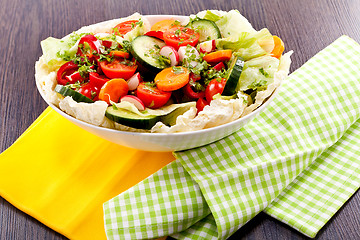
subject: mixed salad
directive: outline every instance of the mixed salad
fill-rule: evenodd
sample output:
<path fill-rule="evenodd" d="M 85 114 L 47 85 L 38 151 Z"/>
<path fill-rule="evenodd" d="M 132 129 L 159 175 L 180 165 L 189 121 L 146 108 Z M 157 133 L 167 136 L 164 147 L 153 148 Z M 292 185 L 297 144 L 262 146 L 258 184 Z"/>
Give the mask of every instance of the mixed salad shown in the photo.
<path fill-rule="evenodd" d="M 187 21 L 181 21 L 175 18 L 163 19 L 151 25 L 146 16 L 135 14 L 126 19 L 114 20 L 81 29 L 61 39 L 49 38 L 41 43 L 44 54 L 36 64 L 36 79 L 49 101 L 58 106 L 64 111 L 73 116 L 96 125 L 132 131 L 171 132 L 191 131 L 211 127 L 235 120 L 251 112 L 263 103 L 280 84 L 281 80 L 288 74 L 290 63 L 290 53 L 283 55 L 284 44 L 279 37 L 271 35 L 267 28 L 256 32 L 247 21 L 236 9 L 229 12 L 213 11 L 205 11 L 189 17 Z"/>

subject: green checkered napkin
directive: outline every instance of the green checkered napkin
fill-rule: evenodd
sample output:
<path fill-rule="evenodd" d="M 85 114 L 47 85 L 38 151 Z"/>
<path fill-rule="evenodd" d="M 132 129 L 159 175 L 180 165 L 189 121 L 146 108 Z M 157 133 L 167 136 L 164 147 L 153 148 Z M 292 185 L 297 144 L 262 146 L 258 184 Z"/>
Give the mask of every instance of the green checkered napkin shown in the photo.
<path fill-rule="evenodd" d="M 239 131 L 215 143 L 191 150 L 175 153 L 177 160 L 130 189 L 104 204 L 105 229 L 109 239 L 146 239 L 169 235 L 178 239 L 226 239 L 262 210 L 312 238 L 321 228 L 360 186 L 360 101 L 360 46 L 349 37 L 343 36 L 315 56 L 285 80 L 278 95 L 265 111 Z"/>

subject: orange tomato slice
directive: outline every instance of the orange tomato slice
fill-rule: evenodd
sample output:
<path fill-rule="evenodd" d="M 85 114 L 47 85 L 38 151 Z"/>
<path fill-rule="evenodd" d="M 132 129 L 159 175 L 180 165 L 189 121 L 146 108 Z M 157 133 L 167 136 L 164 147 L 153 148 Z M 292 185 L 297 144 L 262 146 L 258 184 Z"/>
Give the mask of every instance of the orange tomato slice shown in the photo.
<path fill-rule="evenodd" d="M 189 71 L 188 69 L 184 67 L 179 66 L 177 67 L 171 67 L 164 69 L 156 75 L 155 80 L 156 85 L 159 90 L 166 91 L 173 91 L 181 88 L 185 86 L 189 81 Z"/>
<path fill-rule="evenodd" d="M 220 62 L 225 61 L 231 60 L 230 59 L 232 55 L 232 50 L 218 50 L 220 51 L 212 52 L 204 56 L 203 59 L 204 60 L 209 63 L 216 63 Z"/>
<path fill-rule="evenodd" d="M 281 56 L 285 48 L 284 45 L 283 41 L 278 37 L 274 35 L 273 37 L 274 41 L 274 48 L 271 53 L 272 56 L 278 58 L 278 60 Z"/>
<path fill-rule="evenodd" d="M 112 79 L 108 81 L 104 84 L 100 90 L 99 95 L 99 100 L 102 100 L 111 105 L 110 100 L 113 102 L 119 102 L 120 98 L 126 95 L 128 95 L 127 94 L 129 90 L 127 82 L 124 79 L 118 78 L 114 79 Z"/>

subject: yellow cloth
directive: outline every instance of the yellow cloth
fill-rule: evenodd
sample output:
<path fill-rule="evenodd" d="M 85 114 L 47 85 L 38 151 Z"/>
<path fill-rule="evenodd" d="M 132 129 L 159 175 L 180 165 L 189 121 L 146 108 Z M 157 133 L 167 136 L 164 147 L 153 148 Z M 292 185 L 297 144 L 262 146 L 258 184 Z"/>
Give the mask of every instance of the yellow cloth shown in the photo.
<path fill-rule="evenodd" d="M 39 117 L 24 133 L 15 143 L 0 155 L 0 195 L 16 207 L 58 232 L 71 239 L 106 239 L 104 228 L 102 204 L 122 192 L 134 185 L 174 160 L 172 153 L 154 153 L 135 150 L 111 143 L 85 131 L 64 118 L 49 107 Z"/>

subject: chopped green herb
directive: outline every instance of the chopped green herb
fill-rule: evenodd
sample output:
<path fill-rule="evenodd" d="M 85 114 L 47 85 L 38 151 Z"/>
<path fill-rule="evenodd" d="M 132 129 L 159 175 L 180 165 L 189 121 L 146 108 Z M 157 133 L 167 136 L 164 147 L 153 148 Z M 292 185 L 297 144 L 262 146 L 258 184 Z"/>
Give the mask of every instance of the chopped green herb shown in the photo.
<path fill-rule="evenodd" d="M 182 67 L 178 66 L 174 66 L 173 65 L 172 70 L 175 74 L 180 74 L 184 73 L 184 69 Z"/>
<path fill-rule="evenodd" d="M 262 68 L 260 68 L 259 71 L 263 76 L 268 77 L 269 77 L 269 73 L 268 73 Z"/>

